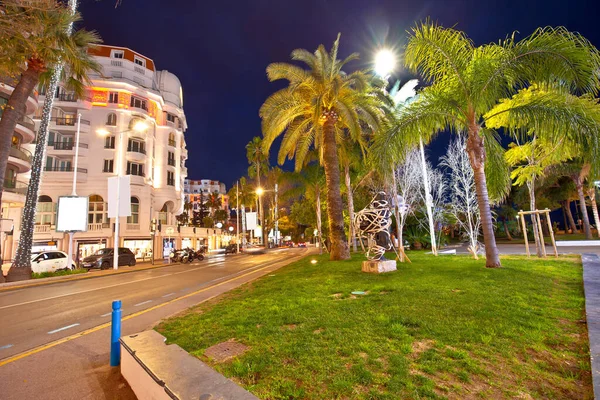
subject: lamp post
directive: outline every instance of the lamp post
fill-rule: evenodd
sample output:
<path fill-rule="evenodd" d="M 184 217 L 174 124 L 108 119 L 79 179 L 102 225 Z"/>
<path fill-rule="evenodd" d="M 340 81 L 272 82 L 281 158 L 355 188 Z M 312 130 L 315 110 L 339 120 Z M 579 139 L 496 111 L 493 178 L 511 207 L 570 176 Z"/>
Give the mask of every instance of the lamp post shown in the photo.
<path fill-rule="evenodd" d="M 239 203 L 239 182 L 236 182 L 236 237 L 237 253 L 241 252 L 240 251 L 240 245 L 239 240 L 240 242 L 239 227 L 240 216 Z"/>
<path fill-rule="evenodd" d="M 81 115 L 79 112 L 77 115 L 77 122 L 75 150 L 74 162 L 73 177 L 72 189 L 71 196 L 77 196 L 76 191 L 77 178 L 78 166 L 79 146 L 80 136 L 80 127 Z M 73 254 L 73 240 L 74 232 L 68 232 L 69 240 L 68 252 L 67 261 L 67 268 L 70 268 L 72 264 Z"/>
<path fill-rule="evenodd" d="M 265 234 L 265 227 L 264 214 L 262 204 L 262 195 L 264 194 L 265 190 L 261 187 L 260 186 L 256 189 L 256 193 L 258 197 L 259 207 L 259 217 L 261 225 L 261 237 L 262 245 L 266 247 Z"/>
<path fill-rule="evenodd" d="M 113 269 L 118 270 L 118 258 L 119 240 L 120 194 L 120 179 L 117 184 L 116 201 L 116 208 L 117 210 L 115 218 L 115 230 L 113 248 Z M 123 134 L 132 131 L 142 133 L 148 129 L 148 125 L 143 121 L 139 120 L 134 124 L 132 129 L 118 132 L 118 144 L 115 142 L 115 149 L 122 149 Z M 112 133 L 106 129 L 102 128 L 96 131 L 98 135 L 105 137 Z M 117 163 L 117 177 L 122 177 L 122 167 L 121 169 Z M 117 153 L 115 150 L 115 159 L 119 161 L 125 158 L 121 154 L 117 157 Z"/>
<path fill-rule="evenodd" d="M 274 217 L 273 215 L 274 223 L 274 235 L 275 243 L 278 243 L 279 240 L 278 235 L 278 184 L 275 184 L 274 190 L 266 190 L 261 187 L 257 187 L 256 192 L 260 199 L 265 192 L 275 192 Z M 263 244 L 265 244 L 265 222 L 261 219 L 262 226 L 262 230 Z"/>

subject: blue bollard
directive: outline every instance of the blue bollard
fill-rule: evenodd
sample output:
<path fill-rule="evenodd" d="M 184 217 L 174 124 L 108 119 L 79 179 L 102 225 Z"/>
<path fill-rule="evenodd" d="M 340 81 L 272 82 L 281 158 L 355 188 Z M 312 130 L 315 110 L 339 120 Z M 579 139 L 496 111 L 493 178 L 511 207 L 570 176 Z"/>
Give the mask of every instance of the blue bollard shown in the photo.
<path fill-rule="evenodd" d="M 121 316 L 122 312 L 121 307 L 121 301 L 117 300 L 112 302 L 112 314 L 111 337 L 110 366 L 114 367 L 120 365 L 120 344 L 119 340 L 121 335 Z"/>

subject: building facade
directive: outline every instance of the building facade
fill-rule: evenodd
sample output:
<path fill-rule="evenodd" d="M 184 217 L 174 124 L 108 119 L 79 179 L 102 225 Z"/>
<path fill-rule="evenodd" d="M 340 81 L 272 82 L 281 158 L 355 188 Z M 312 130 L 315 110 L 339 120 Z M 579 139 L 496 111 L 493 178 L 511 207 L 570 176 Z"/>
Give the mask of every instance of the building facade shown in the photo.
<path fill-rule="evenodd" d="M 200 203 L 206 203 L 208 199 L 208 194 L 218 194 L 221 201 L 221 209 L 229 212 L 229 197 L 227 194 L 226 185 L 223 183 L 218 181 L 207 179 L 198 180 L 184 179 L 184 192 L 187 197 L 187 201 L 192 205 L 192 212 L 199 212 L 201 207 Z"/>
<path fill-rule="evenodd" d="M 87 232 L 76 233 L 74 247 L 76 258 L 84 257 L 103 247 L 112 247 L 114 238 L 114 219 L 108 219 L 108 177 L 129 175 L 131 183 L 131 216 L 120 218 L 119 230 L 120 246 L 130 248 L 139 259 L 161 258 L 168 255 L 171 248 L 210 246 L 211 237 L 220 234 L 214 230 L 189 230 L 178 228 L 175 217 L 184 211 L 184 181 L 187 175 L 185 164 L 188 154 L 184 135 L 187 125 L 183 104 L 182 86 L 178 78 L 170 72 L 157 70 L 152 59 L 126 48 L 100 45 L 91 52 L 103 68 L 101 75 L 92 75 L 92 84 L 83 98 L 77 98 L 61 86 L 53 93 L 54 101 L 38 202 L 34 235 L 34 251 L 55 248 L 64 250 L 68 248 L 67 235 L 56 231 L 58 197 L 70 195 L 75 173 L 77 182 L 76 195 L 89 197 L 89 205 Z M 42 105 L 48 93 L 41 91 L 39 97 L 39 107 L 34 115 L 35 124 L 38 128 Z M 79 128 L 78 165 L 75 171 L 76 133 Z M 12 247 L 19 239 L 18 229 L 14 230 Z M 34 145 L 29 143 L 30 151 L 34 151 Z"/>

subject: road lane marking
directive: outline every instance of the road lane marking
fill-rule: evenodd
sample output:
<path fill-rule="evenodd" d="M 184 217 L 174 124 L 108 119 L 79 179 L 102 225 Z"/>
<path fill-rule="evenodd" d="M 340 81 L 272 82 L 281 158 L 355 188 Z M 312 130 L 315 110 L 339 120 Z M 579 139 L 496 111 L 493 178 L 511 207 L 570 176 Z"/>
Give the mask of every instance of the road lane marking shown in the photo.
<path fill-rule="evenodd" d="M 1 346 L 0 349 L 0 350 L 7 349 L 13 346 L 12 344 L 8 344 L 8 345 Z"/>
<path fill-rule="evenodd" d="M 176 273 L 171 273 L 153 277 L 145 278 L 129 282 L 124 282 L 116 284 L 85 290 L 53 296 L 45 298 L 28 301 L 4 306 L 0 306 L 0 310 L 20 306 L 30 304 L 37 302 L 51 300 L 68 296 L 85 293 L 126 285 L 159 278 L 176 274 Z M 178 272 L 177 274 L 185 272 L 192 272 L 201 269 L 207 268 L 209 266 L 205 266 L 201 267 L 195 268 L 180 272 Z"/>
<path fill-rule="evenodd" d="M 143 310 L 133 313 L 122 318 L 122 322 L 155 310 L 179 301 L 223 285 L 228 283 L 253 274 L 271 267 L 278 262 L 286 260 L 279 261 L 271 261 L 265 266 L 261 267 L 259 266 L 250 268 L 250 271 L 221 282 L 214 285 L 203 288 L 196 291 L 153 306 Z M 59 339 L 55 341 L 15 355 L 5 359 L 0 360 L 0 367 L 46 350 L 61 344 L 98 331 L 111 326 L 110 321 L 84 331 Z M 197 303 L 200 304 L 210 300 L 223 294 L 219 293 Z M 299 260 L 306 256 L 304 252 L 296 258 Z M 223 279 L 241 273 L 238 272 L 221 278 Z M 287 259 L 290 263 L 297 260 L 291 259 Z"/>
<path fill-rule="evenodd" d="M 173 292 L 162 296 L 163 298 L 171 296 L 175 294 L 175 292 Z"/>
<path fill-rule="evenodd" d="M 104 317 L 108 316 L 112 314 L 112 312 L 108 312 L 108 313 L 101 315 L 101 317 Z"/>
<path fill-rule="evenodd" d="M 70 325 L 60 328 L 57 329 L 52 331 L 47 332 L 48 334 L 52 334 L 69 329 L 80 325 L 79 323 L 75 323 L 75 324 Z"/>
<path fill-rule="evenodd" d="M 149 301 L 146 301 L 133 305 L 137 307 L 138 306 L 152 302 L 152 300 L 147 300 Z"/>

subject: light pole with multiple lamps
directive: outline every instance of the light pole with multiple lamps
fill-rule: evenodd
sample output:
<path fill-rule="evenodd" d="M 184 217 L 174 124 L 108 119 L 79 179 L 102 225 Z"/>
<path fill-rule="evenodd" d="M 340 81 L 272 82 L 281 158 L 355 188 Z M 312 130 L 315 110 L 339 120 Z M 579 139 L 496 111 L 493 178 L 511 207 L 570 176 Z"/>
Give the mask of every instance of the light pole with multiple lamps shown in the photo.
<path fill-rule="evenodd" d="M 123 146 L 123 134 L 133 131 L 133 132 L 142 133 L 148 129 L 148 124 L 141 120 L 135 122 L 135 123 L 131 129 L 115 133 L 103 128 L 97 130 L 96 133 L 103 137 L 113 134 L 118 134 L 118 141 L 115 145 L 115 149 L 121 150 Z M 116 205 L 117 213 L 115 217 L 115 226 L 113 250 L 113 269 L 118 269 L 119 229 L 120 192 L 120 180 L 118 181 L 116 192 Z M 123 168 L 121 168 L 121 162 L 125 157 L 115 151 L 115 160 L 117 160 L 117 177 L 120 178 L 123 176 Z"/>
<path fill-rule="evenodd" d="M 275 194 L 275 201 L 274 222 L 275 220 L 274 227 L 274 235 L 275 243 L 278 243 L 279 239 L 278 224 L 278 186 L 279 185 L 275 184 L 274 190 L 266 190 L 259 186 L 255 191 L 260 200 L 263 194 L 268 191 L 273 191 Z M 265 229 L 264 212 L 261 211 L 261 230 L 263 243 L 266 247 L 266 234 Z M 258 203 L 262 205 L 261 202 Z"/>

